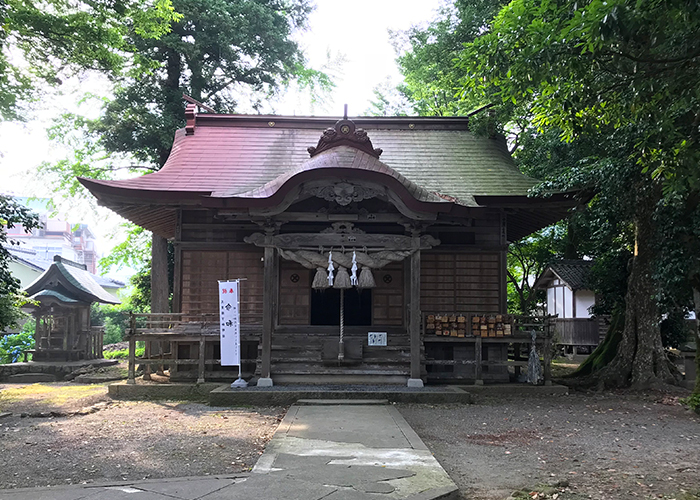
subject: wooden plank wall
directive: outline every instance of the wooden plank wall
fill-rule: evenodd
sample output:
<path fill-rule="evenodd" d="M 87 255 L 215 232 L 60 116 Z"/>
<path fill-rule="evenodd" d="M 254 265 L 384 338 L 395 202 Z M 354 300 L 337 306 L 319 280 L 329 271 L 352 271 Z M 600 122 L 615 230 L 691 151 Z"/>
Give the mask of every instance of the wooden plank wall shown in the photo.
<path fill-rule="evenodd" d="M 376 286 L 372 291 L 373 325 L 382 326 L 401 326 L 404 322 L 404 290 L 403 279 L 404 275 L 403 266 L 404 262 L 398 262 L 389 265 L 382 269 L 373 271 Z"/>
<path fill-rule="evenodd" d="M 498 252 L 470 253 L 448 253 L 427 251 L 422 253 L 421 272 L 421 309 L 425 312 L 495 313 L 499 313 L 499 282 L 500 278 L 499 267 L 499 256 Z"/>
<path fill-rule="evenodd" d="M 279 309 L 279 324 L 284 325 L 310 325 L 310 300 L 312 272 L 297 263 L 283 260 L 280 261 L 280 286 Z"/>
<path fill-rule="evenodd" d="M 218 314 L 218 280 L 241 278 L 247 278 L 241 284 L 241 295 L 240 299 L 242 324 L 262 324 L 263 290 L 263 276 L 262 249 L 253 249 L 249 251 L 182 250 L 182 312 L 194 314 L 207 313 Z"/>

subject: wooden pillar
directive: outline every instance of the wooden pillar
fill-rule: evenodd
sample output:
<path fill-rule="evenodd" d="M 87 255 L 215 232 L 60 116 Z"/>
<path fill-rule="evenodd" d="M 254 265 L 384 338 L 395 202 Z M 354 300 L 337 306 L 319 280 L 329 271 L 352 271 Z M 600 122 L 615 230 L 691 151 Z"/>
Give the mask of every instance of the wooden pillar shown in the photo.
<path fill-rule="evenodd" d="M 475 385 L 484 385 L 483 377 L 482 373 L 483 373 L 482 345 L 482 339 L 480 336 L 475 338 Z"/>
<path fill-rule="evenodd" d="M 154 233 L 153 232 L 152 237 L 151 292 L 151 313 L 169 313 L 169 308 L 168 257 L 168 240 Z M 150 358 L 163 353 L 163 347 L 159 341 L 148 341 L 146 344 L 146 353 L 145 357 Z M 151 364 L 146 364 L 144 370 L 144 380 L 150 380 L 151 370 Z M 158 374 L 163 376 L 162 367 L 159 365 Z"/>
<path fill-rule="evenodd" d="M 174 275 L 173 290 L 172 311 L 176 313 L 182 312 L 182 250 L 181 246 L 182 236 L 182 210 L 178 209 L 177 214 L 176 231 L 174 245 Z"/>
<path fill-rule="evenodd" d="M 203 384 L 205 381 L 205 352 L 206 344 L 204 336 L 200 336 L 199 343 L 198 371 L 198 375 L 197 384 Z"/>
<path fill-rule="evenodd" d="M 507 220 L 505 212 L 502 209 L 500 219 L 500 243 L 501 249 L 499 252 L 499 311 L 502 315 L 507 313 L 507 253 L 508 249 L 507 230 Z"/>
<path fill-rule="evenodd" d="M 261 373 L 260 378 L 257 383 L 257 386 L 268 387 L 273 385 L 271 374 L 271 346 L 272 334 L 274 327 L 274 318 L 277 290 L 279 280 L 277 270 L 277 256 L 275 248 L 269 246 L 264 248 L 263 318 L 261 346 Z M 269 235 L 269 239 L 271 243 L 271 235 Z"/>
<path fill-rule="evenodd" d="M 128 373 L 127 384 L 135 384 L 135 356 L 136 344 L 134 336 L 132 332 L 128 339 L 129 344 L 128 355 Z"/>
<path fill-rule="evenodd" d="M 423 382 L 421 378 L 421 352 L 420 325 L 421 321 L 420 302 L 420 281 L 421 263 L 420 238 L 416 231 L 414 231 L 412 242 L 413 252 L 410 258 L 409 312 L 410 359 L 410 377 L 407 384 L 410 387 L 423 387 Z"/>
<path fill-rule="evenodd" d="M 169 297 L 168 274 L 168 243 L 166 239 L 154 233 L 152 236 L 152 256 L 151 279 L 151 313 L 165 313 L 169 312 L 168 301 Z"/>

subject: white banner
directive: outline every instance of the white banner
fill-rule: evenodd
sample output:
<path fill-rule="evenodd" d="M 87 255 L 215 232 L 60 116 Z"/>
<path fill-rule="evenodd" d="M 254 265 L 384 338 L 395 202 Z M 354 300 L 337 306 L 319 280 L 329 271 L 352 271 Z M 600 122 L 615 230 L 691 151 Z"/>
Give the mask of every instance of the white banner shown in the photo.
<path fill-rule="evenodd" d="M 219 281 L 220 319 L 220 329 L 221 363 L 222 366 L 240 366 L 240 325 L 239 302 L 239 280 L 233 280 L 229 281 Z"/>

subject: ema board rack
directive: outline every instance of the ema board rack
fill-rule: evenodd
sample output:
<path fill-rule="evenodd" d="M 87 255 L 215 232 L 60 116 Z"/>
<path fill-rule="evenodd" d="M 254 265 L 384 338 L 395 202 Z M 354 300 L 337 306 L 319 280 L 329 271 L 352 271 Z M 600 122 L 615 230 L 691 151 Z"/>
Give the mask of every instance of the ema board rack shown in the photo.
<path fill-rule="evenodd" d="M 511 336 L 513 333 L 514 317 L 512 315 L 500 314 L 491 314 L 487 315 L 473 314 L 447 313 L 426 314 L 425 331 L 426 335 L 431 335 L 451 337 L 465 337 L 469 336 L 478 337 L 498 337 Z"/>

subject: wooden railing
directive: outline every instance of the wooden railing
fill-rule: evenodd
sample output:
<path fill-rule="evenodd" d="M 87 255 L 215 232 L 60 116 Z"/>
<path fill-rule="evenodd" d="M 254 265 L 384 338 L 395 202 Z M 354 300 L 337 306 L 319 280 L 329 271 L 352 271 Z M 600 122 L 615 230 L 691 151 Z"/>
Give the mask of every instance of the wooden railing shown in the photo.
<path fill-rule="evenodd" d="M 473 379 L 478 386 L 484 383 L 483 368 L 492 366 L 515 367 L 516 373 L 528 366 L 527 357 L 520 357 L 520 346 L 530 346 L 532 342 L 532 332 L 534 332 L 537 349 L 542 359 L 544 385 L 551 385 L 551 372 L 553 328 L 554 316 L 527 316 L 465 313 L 435 312 L 423 312 L 424 331 L 423 340 L 426 347 L 425 365 L 442 366 L 452 366 L 467 365 L 473 366 L 468 375 L 453 377 L 456 378 Z M 429 356 L 427 345 L 432 344 L 438 346 L 474 345 L 474 357 L 467 359 L 434 359 Z M 505 345 L 512 345 L 515 359 L 495 360 L 483 360 L 482 355 L 482 347 L 489 345 Z M 439 335 L 435 335 L 436 328 L 428 328 L 428 316 L 455 316 L 456 322 L 448 321 L 448 330 L 450 335 Z M 482 315 L 487 317 L 487 329 L 481 329 L 482 322 L 476 323 L 474 317 L 481 319 Z M 437 373 L 436 377 L 450 378 L 450 375 Z M 455 322 L 457 325 L 456 332 L 452 326 Z M 495 326 L 501 322 L 500 328 Z M 510 325 L 510 329 L 503 326 Z M 466 325 L 460 328 L 460 324 Z"/>
<path fill-rule="evenodd" d="M 565 319 L 555 318 L 554 321 L 555 342 L 558 344 L 580 346 L 594 346 L 598 345 L 600 337 L 599 330 L 599 322 L 597 318 L 587 318 Z"/>
<path fill-rule="evenodd" d="M 129 328 L 127 332 L 129 344 L 128 373 L 127 384 L 135 384 L 136 364 L 144 365 L 144 379 L 148 381 L 151 377 L 152 366 L 162 367 L 167 365 L 174 369 L 179 365 L 198 365 L 197 383 L 203 383 L 206 364 L 217 364 L 220 360 L 205 360 L 205 349 L 207 338 L 218 340 L 219 328 L 219 320 L 217 314 L 157 313 L 129 313 Z M 176 359 L 173 350 L 174 341 L 182 341 L 199 342 L 199 356 L 195 359 Z M 136 341 L 145 341 L 145 351 L 144 356 L 136 358 Z M 154 347 L 157 347 L 158 353 L 152 352 Z M 164 349 L 167 343 L 169 350 Z"/>

